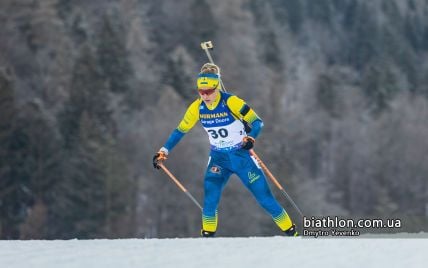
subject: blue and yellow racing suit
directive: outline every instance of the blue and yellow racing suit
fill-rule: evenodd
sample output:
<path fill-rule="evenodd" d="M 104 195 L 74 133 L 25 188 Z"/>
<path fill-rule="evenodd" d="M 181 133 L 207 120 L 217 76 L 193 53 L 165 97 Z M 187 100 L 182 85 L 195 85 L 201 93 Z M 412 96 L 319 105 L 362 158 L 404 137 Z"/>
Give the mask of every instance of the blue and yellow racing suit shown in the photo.
<path fill-rule="evenodd" d="M 241 149 L 243 137 L 248 135 L 256 139 L 263 126 L 263 122 L 251 108 L 239 97 L 220 91 L 213 105 L 209 108 L 200 98 L 194 101 L 188 108 L 182 120 L 166 142 L 164 148 L 170 151 L 181 139 L 185 134 L 193 128 L 197 121 L 200 121 L 210 140 L 211 150 L 204 181 L 204 200 L 202 216 L 202 230 L 213 232 L 217 231 L 218 219 L 217 209 L 222 191 L 232 173 L 235 173 L 254 196 L 258 202 L 272 217 L 281 230 L 285 231 L 293 225 L 287 213 L 278 203 L 273 196 L 268 185 L 264 174 L 257 162 L 250 154 L 248 150 Z M 241 119 L 251 124 L 251 131 L 247 134 Z"/>

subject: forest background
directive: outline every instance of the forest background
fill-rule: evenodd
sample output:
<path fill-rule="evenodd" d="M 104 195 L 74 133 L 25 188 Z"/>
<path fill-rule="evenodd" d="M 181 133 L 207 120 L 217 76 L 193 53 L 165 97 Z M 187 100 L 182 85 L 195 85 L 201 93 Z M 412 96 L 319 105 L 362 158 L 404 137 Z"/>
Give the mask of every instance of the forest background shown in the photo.
<path fill-rule="evenodd" d="M 0 239 L 42 239 L 145 237 L 193 237 L 199 235 L 201 216 L 197 207 L 160 171 L 152 169 L 151 159 L 177 125 L 188 105 L 196 98 L 195 79 L 201 65 L 207 61 L 199 42 L 212 40 L 215 46 L 212 55 L 222 69 L 222 78 L 228 90 L 246 100 L 264 121 L 265 127 L 254 148 L 307 216 L 373 217 L 401 218 L 404 226 L 398 231 L 415 232 L 427 230 L 428 204 L 428 2 L 423 0 L 268 0 L 209 1 L 205 0 L 100 0 L 84 1 L 58 0 L 1 0 L 0 8 Z M 278 231 L 270 218 L 258 205 L 238 179 L 233 175 L 223 194 L 219 209 L 219 236 L 276 235 Z M 203 199 L 203 178 L 209 151 L 208 140 L 202 128 L 197 125 L 172 152 L 166 164 L 199 201 Z M 294 218 L 299 216 L 272 184 L 272 190 Z"/>

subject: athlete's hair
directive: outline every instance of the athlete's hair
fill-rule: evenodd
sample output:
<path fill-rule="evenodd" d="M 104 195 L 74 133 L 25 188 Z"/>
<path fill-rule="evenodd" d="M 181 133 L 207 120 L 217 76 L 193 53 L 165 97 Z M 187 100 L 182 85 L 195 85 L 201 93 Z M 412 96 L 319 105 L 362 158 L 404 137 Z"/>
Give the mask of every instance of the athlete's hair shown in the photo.
<path fill-rule="evenodd" d="M 200 73 L 210 73 L 220 75 L 220 68 L 216 65 L 212 63 L 205 63 L 201 68 L 201 69 Z"/>

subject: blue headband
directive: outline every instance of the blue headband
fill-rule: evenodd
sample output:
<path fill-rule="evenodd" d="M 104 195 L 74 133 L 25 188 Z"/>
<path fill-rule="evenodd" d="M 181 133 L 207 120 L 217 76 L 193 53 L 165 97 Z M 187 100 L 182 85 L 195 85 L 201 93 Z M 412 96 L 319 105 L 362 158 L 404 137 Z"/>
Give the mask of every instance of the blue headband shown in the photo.
<path fill-rule="evenodd" d="M 219 75 L 211 73 L 199 73 L 198 76 L 198 78 L 202 77 L 213 78 L 218 79 L 219 77 Z"/>

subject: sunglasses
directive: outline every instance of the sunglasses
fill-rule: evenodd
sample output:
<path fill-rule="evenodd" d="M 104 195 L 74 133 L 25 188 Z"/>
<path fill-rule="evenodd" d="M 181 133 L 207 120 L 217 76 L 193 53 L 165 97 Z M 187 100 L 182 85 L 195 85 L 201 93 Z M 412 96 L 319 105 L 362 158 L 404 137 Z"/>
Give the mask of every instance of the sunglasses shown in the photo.
<path fill-rule="evenodd" d="M 208 95 L 208 96 L 213 94 L 215 92 L 216 88 L 211 88 L 213 89 L 207 89 L 201 90 L 203 89 L 198 89 L 199 94 L 202 95 Z"/>

